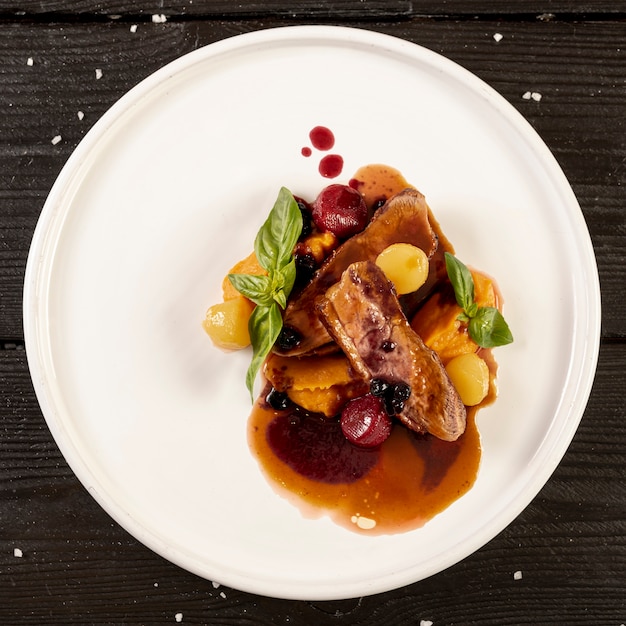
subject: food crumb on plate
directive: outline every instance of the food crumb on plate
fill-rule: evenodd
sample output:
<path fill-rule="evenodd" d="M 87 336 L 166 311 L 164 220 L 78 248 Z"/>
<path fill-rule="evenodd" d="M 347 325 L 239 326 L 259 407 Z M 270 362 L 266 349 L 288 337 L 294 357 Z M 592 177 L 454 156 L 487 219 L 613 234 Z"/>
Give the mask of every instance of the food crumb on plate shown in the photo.
<path fill-rule="evenodd" d="M 522 571 L 520 570 L 518 570 L 514 572 L 513 576 L 514 580 L 521 580 L 522 578 Z"/>
<path fill-rule="evenodd" d="M 23 555 L 23 551 L 19 548 L 14 548 L 13 553 L 14 557 L 21 558 Z"/>
<path fill-rule="evenodd" d="M 376 520 L 362 516 L 358 514 L 352 516 L 351 519 L 352 523 L 357 524 L 355 525 L 364 530 L 369 530 L 373 529 L 376 525 Z"/>

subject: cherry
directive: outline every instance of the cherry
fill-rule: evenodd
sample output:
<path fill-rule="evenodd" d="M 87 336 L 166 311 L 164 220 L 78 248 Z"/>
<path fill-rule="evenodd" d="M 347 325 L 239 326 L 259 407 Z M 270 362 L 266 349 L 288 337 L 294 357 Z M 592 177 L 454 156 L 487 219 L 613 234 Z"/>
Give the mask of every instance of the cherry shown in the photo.
<path fill-rule="evenodd" d="M 348 186 L 339 184 L 334 184 L 326 187 L 321 191 L 312 206 L 312 217 L 317 228 L 322 231 L 328 231 L 341 239 L 345 239 L 363 230 L 367 223 L 368 215 L 367 208 L 361 194 L 356 190 Z"/>
<path fill-rule="evenodd" d="M 343 434 L 350 442 L 358 446 L 368 448 L 379 446 L 389 437 L 392 427 L 392 422 L 384 407 L 382 399 L 367 393 L 366 395 L 356 398 L 347 403 L 341 414 L 340 423 Z"/>

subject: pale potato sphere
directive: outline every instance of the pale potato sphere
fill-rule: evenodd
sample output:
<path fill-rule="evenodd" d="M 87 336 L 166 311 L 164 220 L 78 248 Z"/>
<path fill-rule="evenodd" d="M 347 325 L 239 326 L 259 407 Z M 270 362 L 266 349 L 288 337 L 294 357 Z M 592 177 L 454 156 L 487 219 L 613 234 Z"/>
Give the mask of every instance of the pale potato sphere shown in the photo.
<path fill-rule="evenodd" d="M 464 405 L 469 406 L 474 406 L 479 404 L 486 397 L 489 390 L 489 369 L 486 362 L 479 356 L 475 353 L 465 353 L 450 360 L 446 366 L 446 370 L 450 379 L 457 391 Z"/>
<path fill-rule="evenodd" d="M 203 323 L 203 327 L 215 345 L 223 350 L 236 350 L 244 348 L 251 344 L 248 328 L 248 322 L 255 304 L 240 295 L 212 306 L 207 311 Z"/>
<path fill-rule="evenodd" d="M 411 244 L 405 243 L 395 243 L 386 248 L 377 256 L 376 263 L 383 271 L 387 277 L 393 284 L 398 295 L 412 293 L 421 287 L 428 277 L 429 267 L 428 257 L 422 249 Z"/>

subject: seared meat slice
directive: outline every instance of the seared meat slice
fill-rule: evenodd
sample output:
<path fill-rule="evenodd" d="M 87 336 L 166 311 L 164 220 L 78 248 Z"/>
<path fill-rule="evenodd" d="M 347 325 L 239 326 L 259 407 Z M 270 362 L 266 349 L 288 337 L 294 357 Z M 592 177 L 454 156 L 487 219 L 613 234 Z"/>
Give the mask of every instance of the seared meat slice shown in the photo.
<path fill-rule="evenodd" d="M 321 317 L 331 335 L 348 357 L 353 367 L 365 380 L 380 379 L 393 383 L 403 382 L 410 386 L 411 394 L 397 417 L 415 432 L 428 432 L 442 440 L 454 441 L 464 432 L 466 423 L 466 410 L 458 394 L 449 379 L 437 354 L 425 345 L 419 336 L 413 331 L 404 315 L 390 283 L 380 268 L 370 261 L 352 263 L 343 274 L 340 282 L 329 289 L 318 305 Z"/>
<path fill-rule="evenodd" d="M 394 243 L 410 243 L 422 249 L 430 258 L 437 252 L 438 263 L 431 262 L 431 271 L 425 285 L 416 293 L 410 295 L 410 301 L 421 301 L 428 295 L 445 270 L 443 259 L 443 248 L 440 252 L 438 226 L 433 219 L 423 195 L 415 189 L 409 188 L 397 194 L 378 210 L 364 231 L 352 237 L 338 247 L 317 272 L 312 280 L 297 297 L 290 301 L 284 313 L 284 326 L 300 338 L 288 348 L 274 347 L 275 352 L 287 356 L 297 356 L 322 350 L 332 340 L 320 320 L 316 305 L 318 298 L 326 293 L 327 289 L 337 282 L 346 268 L 353 262 L 373 259 L 388 246 Z M 441 236 L 445 244 L 444 248 L 451 251 L 451 245 Z M 431 226 L 431 220 L 436 229 Z"/>

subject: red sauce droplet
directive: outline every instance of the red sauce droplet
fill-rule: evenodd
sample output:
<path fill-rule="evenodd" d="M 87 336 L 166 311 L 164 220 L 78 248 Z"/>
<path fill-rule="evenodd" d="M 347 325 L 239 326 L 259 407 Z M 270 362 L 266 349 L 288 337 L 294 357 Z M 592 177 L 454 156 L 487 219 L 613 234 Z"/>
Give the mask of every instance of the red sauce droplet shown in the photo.
<path fill-rule="evenodd" d="M 316 126 L 310 131 L 309 136 L 314 147 L 319 150 L 324 151 L 330 150 L 334 146 L 335 138 L 331 130 L 323 126 Z"/>
<path fill-rule="evenodd" d="M 322 158 L 319 165 L 319 173 L 326 178 L 334 178 L 340 175 L 343 169 L 344 160 L 340 155 L 332 154 Z"/>
<path fill-rule="evenodd" d="M 302 156 L 306 157 L 310 157 L 312 153 L 312 149 L 306 146 L 302 148 L 301 151 Z"/>

